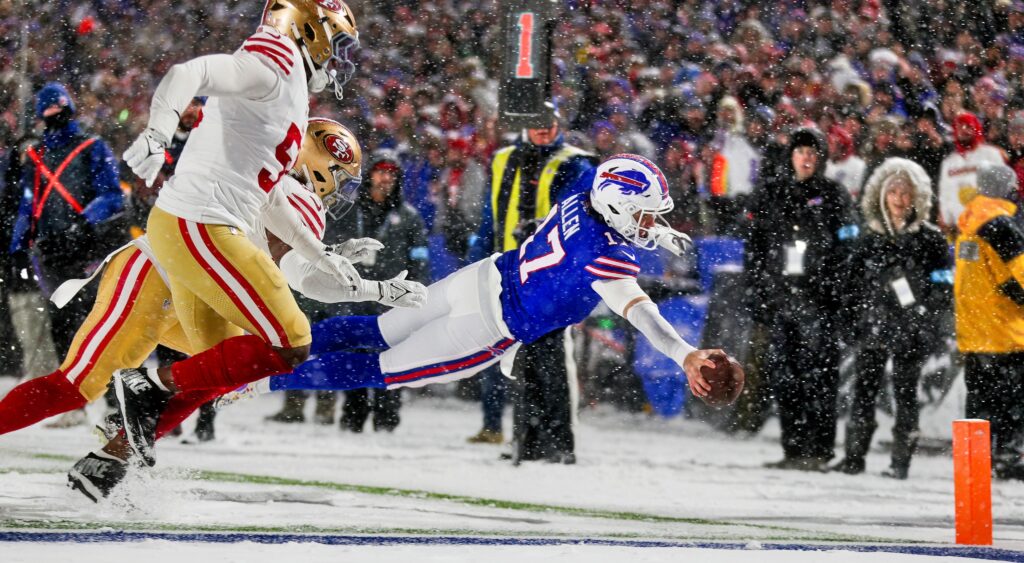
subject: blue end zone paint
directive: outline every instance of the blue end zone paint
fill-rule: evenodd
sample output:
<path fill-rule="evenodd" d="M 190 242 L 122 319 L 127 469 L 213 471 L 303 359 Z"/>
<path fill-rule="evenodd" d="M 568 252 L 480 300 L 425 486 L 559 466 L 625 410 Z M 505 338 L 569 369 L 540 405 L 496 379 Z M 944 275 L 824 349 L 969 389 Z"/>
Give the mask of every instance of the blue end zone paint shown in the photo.
<path fill-rule="evenodd" d="M 297 543 L 316 543 L 330 545 L 390 546 L 397 545 L 529 546 L 584 545 L 643 548 L 698 548 L 702 549 L 796 551 L 847 551 L 972 558 L 999 561 L 1024 562 L 1024 552 L 982 547 L 855 544 L 826 544 L 764 543 L 750 550 L 748 543 L 682 542 L 635 540 L 492 537 L 468 536 L 383 536 L 298 534 L 151 532 L 121 531 L 87 532 L 32 532 L 8 531 L 0 533 L 0 542 L 65 542 L 90 543 L 159 540 L 182 542 L 228 543 L 249 542 L 268 544 Z"/>

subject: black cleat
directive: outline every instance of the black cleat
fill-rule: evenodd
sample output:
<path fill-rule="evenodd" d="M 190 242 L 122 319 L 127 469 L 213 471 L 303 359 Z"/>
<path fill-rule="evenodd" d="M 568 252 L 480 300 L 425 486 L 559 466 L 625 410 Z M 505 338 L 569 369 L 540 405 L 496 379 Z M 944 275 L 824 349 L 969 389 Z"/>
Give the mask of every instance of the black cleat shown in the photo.
<path fill-rule="evenodd" d="M 98 502 L 102 498 L 109 496 L 110 492 L 125 478 L 128 463 L 101 451 L 90 453 L 76 462 L 68 474 L 68 487 L 78 491 L 94 502 Z"/>
<path fill-rule="evenodd" d="M 113 380 L 124 431 L 128 442 L 132 449 L 147 466 L 155 466 L 155 458 L 153 454 L 156 428 L 160 416 L 173 394 L 158 388 L 150 378 L 145 368 L 123 369 L 115 372 Z"/>

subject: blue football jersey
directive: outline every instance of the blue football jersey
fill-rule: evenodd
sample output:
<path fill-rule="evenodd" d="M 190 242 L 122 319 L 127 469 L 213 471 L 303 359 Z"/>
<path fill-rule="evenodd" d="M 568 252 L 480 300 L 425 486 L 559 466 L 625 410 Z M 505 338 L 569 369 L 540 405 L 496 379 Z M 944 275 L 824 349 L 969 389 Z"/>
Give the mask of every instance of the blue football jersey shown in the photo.
<path fill-rule="evenodd" d="M 553 330 L 580 322 L 589 315 L 602 299 L 590 286 L 595 280 L 635 279 L 640 271 L 633 246 L 589 209 L 589 191 L 576 191 L 554 206 L 534 235 L 527 239 L 519 249 L 506 252 L 495 261 L 502 278 L 500 296 L 504 320 L 514 338 L 528 344 Z"/>

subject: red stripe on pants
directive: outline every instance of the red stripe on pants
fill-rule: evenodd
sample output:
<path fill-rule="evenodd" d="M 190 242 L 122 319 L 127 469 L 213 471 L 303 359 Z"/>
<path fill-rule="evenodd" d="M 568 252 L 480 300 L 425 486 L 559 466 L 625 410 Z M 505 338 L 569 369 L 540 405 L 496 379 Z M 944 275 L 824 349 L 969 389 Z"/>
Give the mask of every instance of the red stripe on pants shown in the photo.
<path fill-rule="evenodd" d="M 152 263 L 147 260 L 139 272 L 125 306 L 113 325 L 104 337 L 92 355 L 86 367 L 76 378 L 74 384 L 79 385 L 90 372 L 94 366 L 97 360 L 103 353 L 112 340 L 118 333 L 131 313 L 134 304 L 143 285 L 143 281 L 152 267 Z M 118 291 L 115 296 L 120 295 Z"/>
<path fill-rule="evenodd" d="M 81 361 L 86 349 L 97 333 L 112 314 L 117 304 L 118 297 L 124 289 L 125 285 L 128 281 L 129 276 L 132 266 L 142 255 L 141 251 L 134 249 L 135 255 L 128 259 L 125 263 L 124 267 L 118 280 L 111 300 L 100 320 L 94 325 L 86 337 L 81 343 L 76 353 L 75 359 L 66 367 L 70 370 Z"/>

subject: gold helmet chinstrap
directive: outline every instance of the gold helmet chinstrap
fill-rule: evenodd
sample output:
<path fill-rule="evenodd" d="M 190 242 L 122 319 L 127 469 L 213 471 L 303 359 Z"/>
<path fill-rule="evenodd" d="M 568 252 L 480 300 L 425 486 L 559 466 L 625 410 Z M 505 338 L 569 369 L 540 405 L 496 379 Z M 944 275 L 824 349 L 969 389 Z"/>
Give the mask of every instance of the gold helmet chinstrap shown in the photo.
<path fill-rule="evenodd" d="M 359 45 L 357 29 L 354 16 L 346 3 L 341 0 L 268 0 L 263 13 L 263 23 L 271 26 L 296 41 L 311 73 L 308 83 L 311 91 L 318 92 L 333 82 L 336 96 L 342 99 L 342 87 L 355 73 L 355 65 L 352 58 Z"/>
<path fill-rule="evenodd" d="M 362 151 L 359 142 L 353 133 L 340 123 L 326 118 L 311 118 L 308 122 L 306 133 L 293 170 L 308 187 L 321 198 L 329 216 L 336 220 L 346 213 L 356 201 L 361 180 Z"/>

